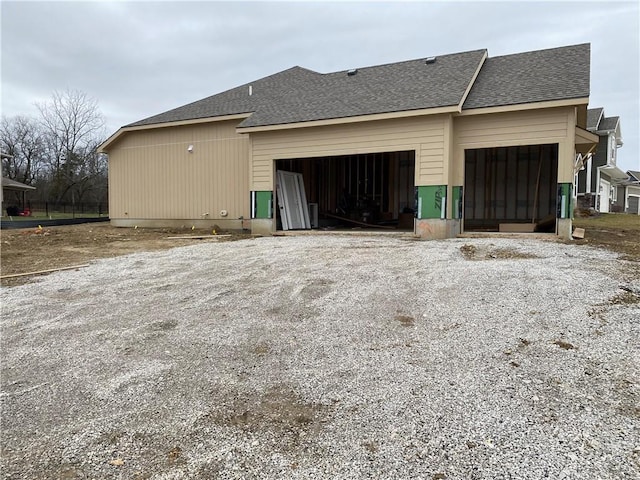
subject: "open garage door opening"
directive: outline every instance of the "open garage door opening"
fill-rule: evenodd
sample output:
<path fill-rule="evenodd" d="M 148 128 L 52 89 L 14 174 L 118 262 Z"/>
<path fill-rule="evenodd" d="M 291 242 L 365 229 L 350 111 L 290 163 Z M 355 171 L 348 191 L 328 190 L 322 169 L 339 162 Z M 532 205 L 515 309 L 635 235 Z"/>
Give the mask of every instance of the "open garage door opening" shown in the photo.
<path fill-rule="evenodd" d="M 414 204 L 415 151 L 410 151 L 376 153 L 280 160 L 276 160 L 276 171 L 281 172 L 290 172 L 298 174 L 303 186 L 297 191 L 303 191 L 308 205 L 310 227 L 328 229 L 336 228 L 393 229 L 413 230 Z M 286 207 L 282 193 L 276 194 L 277 230 L 287 229 L 287 217 L 282 209 Z M 283 178 L 282 174 L 278 173 L 275 178 Z"/>
<path fill-rule="evenodd" d="M 465 150 L 464 215 L 464 231 L 555 232 L 556 222 L 558 188 L 557 184 L 558 166 L 558 144 L 476 149 Z"/>

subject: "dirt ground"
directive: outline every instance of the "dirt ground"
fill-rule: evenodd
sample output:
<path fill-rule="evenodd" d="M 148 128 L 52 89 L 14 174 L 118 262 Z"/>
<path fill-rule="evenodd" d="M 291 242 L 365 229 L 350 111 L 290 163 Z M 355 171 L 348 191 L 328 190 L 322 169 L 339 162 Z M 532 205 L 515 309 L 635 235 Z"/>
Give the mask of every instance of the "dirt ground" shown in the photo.
<path fill-rule="evenodd" d="M 640 262 L 640 215 L 616 214 L 602 214 L 597 216 L 585 217 L 579 217 L 574 220 L 574 227 L 585 228 L 585 238 L 582 240 L 576 240 L 576 244 L 584 244 L 607 248 L 618 253 L 622 254 L 623 259 Z"/>
<path fill-rule="evenodd" d="M 0 271 L 2 276 L 85 264 L 95 259 L 111 257 L 144 251 L 153 251 L 188 245 L 198 242 L 215 241 L 227 241 L 248 238 L 248 234 L 233 234 L 224 237 L 199 239 L 169 239 L 174 236 L 210 236 L 213 232 L 209 230 L 187 228 L 183 229 L 163 229 L 125 228 L 93 223 L 89 224 L 69 226 L 8 230 L 2 230 L 0 234 Z M 586 229 L 585 239 L 574 241 L 580 245 L 590 245 L 609 249 L 622 254 L 624 259 L 640 263 L 640 216 L 624 215 L 600 215 L 596 217 L 577 218 L 573 224 Z M 1 286 L 14 286 L 29 282 L 35 276 L 25 276 L 0 280 Z M 229 232 L 216 231 L 220 236 Z"/>
<path fill-rule="evenodd" d="M 114 227 L 108 224 L 89 223 L 80 225 L 38 228 L 4 230 L 0 231 L 0 268 L 1 276 L 39 271 L 85 264 L 95 259 L 119 256 L 137 252 L 162 250 L 200 242 L 215 241 L 220 242 L 248 238 L 248 234 L 231 234 L 221 231 L 216 231 L 216 237 L 212 236 L 213 231 L 200 229 L 155 229 Z M 24 276 L 0 280 L 2 286 L 14 286 L 29 282 L 35 276 Z M 177 236 L 208 236 L 203 239 L 170 239 Z"/>

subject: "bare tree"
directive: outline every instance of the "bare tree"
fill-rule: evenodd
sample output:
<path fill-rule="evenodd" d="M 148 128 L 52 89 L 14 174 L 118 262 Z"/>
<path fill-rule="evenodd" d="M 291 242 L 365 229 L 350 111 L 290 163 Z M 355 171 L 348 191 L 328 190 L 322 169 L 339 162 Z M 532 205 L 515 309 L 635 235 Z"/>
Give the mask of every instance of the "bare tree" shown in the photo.
<path fill-rule="evenodd" d="M 51 184 L 51 194 L 56 204 L 66 200 L 76 201 L 96 187 L 106 174 L 104 168 L 97 168 L 97 147 L 105 136 L 105 120 L 99 109 L 96 100 L 77 90 L 67 90 L 63 92 L 56 91 L 48 102 L 36 104 L 40 112 L 42 125 L 45 131 Z"/>
<path fill-rule="evenodd" d="M 2 174 L 8 178 L 30 185 L 34 183 L 45 165 L 45 136 L 42 128 L 38 122 L 32 118 L 21 116 L 2 117 L 0 124 L 0 150 L 8 156 L 2 158 Z"/>

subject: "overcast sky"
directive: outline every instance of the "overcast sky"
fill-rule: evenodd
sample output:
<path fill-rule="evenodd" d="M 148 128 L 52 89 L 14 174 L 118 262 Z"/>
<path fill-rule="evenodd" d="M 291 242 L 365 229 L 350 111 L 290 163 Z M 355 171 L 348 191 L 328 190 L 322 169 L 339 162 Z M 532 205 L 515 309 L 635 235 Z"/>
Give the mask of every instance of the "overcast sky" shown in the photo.
<path fill-rule="evenodd" d="M 639 2 L 600 2 L 578 1 L 552 2 L 218 2 L 16 2 L 0 1 L 2 54 L 2 115 L 11 116 L 21 114 L 38 115 L 33 102 L 47 100 L 54 90 L 78 89 L 97 99 L 111 133 L 123 125 L 214 94 L 297 65 L 322 73 L 444 54 L 487 48 L 489 57 L 587 42 L 591 44 L 591 86 L 590 107 L 604 106 L 606 116 L 620 115 L 624 146 L 619 152 L 620 168 L 639 170 L 639 69 L 640 47 Z"/>

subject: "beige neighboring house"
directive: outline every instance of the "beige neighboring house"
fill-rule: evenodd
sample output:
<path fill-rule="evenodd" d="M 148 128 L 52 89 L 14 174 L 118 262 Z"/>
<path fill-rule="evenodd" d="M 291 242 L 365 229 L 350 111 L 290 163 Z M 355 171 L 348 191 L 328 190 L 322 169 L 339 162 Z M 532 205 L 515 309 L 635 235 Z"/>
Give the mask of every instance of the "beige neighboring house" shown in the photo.
<path fill-rule="evenodd" d="M 536 226 L 569 238 L 571 231 L 573 185 L 577 161 L 594 150 L 599 137 L 586 130 L 590 71 L 590 45 L 584 44 L 489 58 L 485 49 L 324 74 L 295 67 L 120 128 L 100 147 L 109 157 L 109 211 L 112 224 L 119 226 L 217 225 L 231 229 L 250 228 L 253 233 L 270 233 L 287 226 L 283 218 L 285 193 L 295 188 L 303 202 L 318 213 L 320 227 L 339 221 L 406 226 L 425 238 L 448 238 L 464 231 L 532 230 Z"/>

